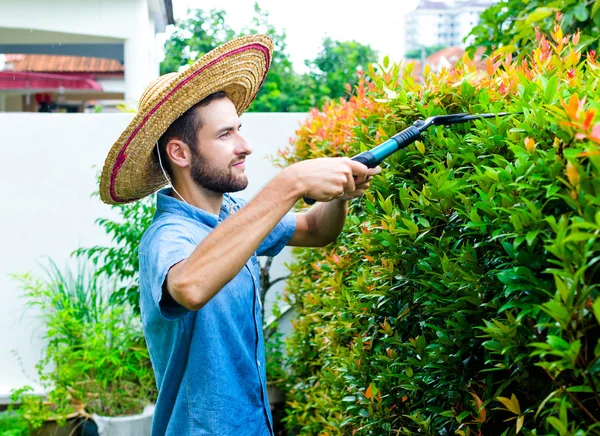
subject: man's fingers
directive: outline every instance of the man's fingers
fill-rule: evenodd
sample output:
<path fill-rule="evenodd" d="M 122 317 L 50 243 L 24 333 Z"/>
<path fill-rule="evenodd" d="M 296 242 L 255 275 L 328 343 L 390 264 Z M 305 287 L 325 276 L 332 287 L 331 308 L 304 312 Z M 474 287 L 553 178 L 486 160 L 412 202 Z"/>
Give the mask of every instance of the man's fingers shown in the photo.
<path fill-rule="evenodd" d="M 382 170 L 380 166 L 377 166 L 377 167 L 369 169 L 369 173 L 368 171 L 369 176 L 377 175 L 377 174 L 381 173 Z"/>

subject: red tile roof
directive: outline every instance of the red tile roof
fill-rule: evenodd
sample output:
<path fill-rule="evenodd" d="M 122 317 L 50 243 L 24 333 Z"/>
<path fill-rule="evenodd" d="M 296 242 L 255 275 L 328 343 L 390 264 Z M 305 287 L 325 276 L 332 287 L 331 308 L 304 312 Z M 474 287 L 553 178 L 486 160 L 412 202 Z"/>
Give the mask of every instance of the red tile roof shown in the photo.
<path fill-rule="evenodd" d="M 69 72 L 78 73 L 124 73 L 124 67 L 119 61 L 112 59 L 89 57 L 73 56 L 51 55 L 27 54 L 6 54 L 6 62 L 13 64 L 12 71 L 42 72 Z"/>
<path fill-rule="evenodd" d="M 456 46 L 452 47 L 448 47 L 440 50 L 427 57 L 426 61 L 430 64 L 436 63 L 443 57 L 447 59 L 448 61 L 456 63 L 460 59 L 461 59 L 465 52 L 465 50 L 459 47 Z"/>
<path fill-rule="evenodd" d="M 462 48 L 454 46 L 455 47 L 450 47 L 444 48 L 432 54 L 425 59 L 428 64 L 435 64 L 440 61 L 442 57 L 446 58 L 452 65 L 456 64 L 458 60 L 462 59 L 465 52 L 466 51 Z M 482 60 L 485 49 L 484 47 L 477 47 L 473 58 L 475 62 Z"/>

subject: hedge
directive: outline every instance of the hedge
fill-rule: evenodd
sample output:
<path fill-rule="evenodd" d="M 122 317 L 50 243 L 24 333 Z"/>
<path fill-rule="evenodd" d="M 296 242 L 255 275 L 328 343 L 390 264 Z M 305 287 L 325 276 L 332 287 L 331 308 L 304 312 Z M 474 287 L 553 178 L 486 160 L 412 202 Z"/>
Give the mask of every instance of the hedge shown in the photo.
<path fill-rule="evenodd" d="M 298 160 L 324 156 L 350 156 L 375 146 L 420 118 L 448 113 L 519 112 L 523 115 L 475 121 L 465 125 L 430 128 L 423 139 L 387 159 L 365 196 L 351 202 L 346 228 L 336 243 L 321 249 L 297 249 L 285 297 L 297 312 L 286 345 L 287 428 L 290 434 L 315 435 L 514 435 L 600 435 L 600 289 L 600 123 L 598 119 L 600 66 L 593 51 L 583 56 L 576 50 L 579 35 L 563 36 L 558 25 L 549 36 L 539 36 L 535 51 L 519 58 L 498 52 L 486 60 L 483 70 L 466 56 L 456 69 L 435 74 L 426 69 L 422 83 L 411 76 L 411 65 L 389 65 L 386 59 L 377 72 L 371 67 L 349 99 L 328 104 L 320 111 L 314 110 L 291 144 L 278 155 L 282 167 Z"/>

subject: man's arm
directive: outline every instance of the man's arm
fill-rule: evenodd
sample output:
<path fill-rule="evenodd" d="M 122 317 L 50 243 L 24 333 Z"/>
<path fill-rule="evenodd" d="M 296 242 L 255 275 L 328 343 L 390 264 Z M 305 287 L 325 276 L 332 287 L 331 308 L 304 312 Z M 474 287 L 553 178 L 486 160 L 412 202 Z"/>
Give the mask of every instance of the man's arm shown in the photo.
<path fill-rule="evenodd" d="M 335 241 L 340 233 L 343 229 L 347 213 L 348 200 L 362 195 L 369 186 L 372 176 L 379 173 L 382 170 L 378 167 L 368 171 L 366 178 L 362 179 L 357 179 L 353 190 L 346 192 L 339 198 L 326 203 L 319 203 L 311 208 L 308 212 L 296 214 L 296 230 L 287 245 L 291 246 L 320 247 L 327 245 Z"/>
<path fill-rule="evenodd" d="M 344 226 L 347 213 L 347 201 L 337 199 L 326 203 L 319 203 L 312 207 L 307 213 L 296 213 L 296 228 L 294 233 L 287 245 L 292 246 L 315 247 L 321 247 L 329 244 L 335 241 L 342 230 Z"/>
<path fill-rule="evenodd" d="M 166 284 L 167 291 L 177 303 L 191 310 L 199 310 L 238 273 L 258 247 L 276 225 L 301 197 L 308 196 L 319 201 L 328 201 L 353 192 L 355 188 L 353 175 L 364 181 L 370 170 L 365 166 L 345 158 L 331 158 L 305 161 L 291 166 L 282 171 L 242 209 L 215 228 L 196 248 L 188 258 L 173 266 L 167 275 Z"/>

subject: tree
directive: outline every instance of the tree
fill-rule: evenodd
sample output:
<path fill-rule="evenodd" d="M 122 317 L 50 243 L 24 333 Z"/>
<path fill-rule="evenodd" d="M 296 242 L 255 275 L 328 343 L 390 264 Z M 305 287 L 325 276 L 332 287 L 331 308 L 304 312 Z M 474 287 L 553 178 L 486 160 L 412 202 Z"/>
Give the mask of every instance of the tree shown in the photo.
<path fill-rule="evenodd" d="M 296 92 L 301 88 L 302 78 L 293 71 L 292 63 L 287 52 L 286 35 L 284 31 L 278 31 L 268 20 L 268 13 L 255 4 L 255 15 L 249 25 L 236 32 L 226 24 L 226 11 L 214 9 L 207 13 L 199 9 L 192 9 L 188 10 L 187 18 L 178 22 L 177 26 L 165 44 L 165 58 L 161 64 L 161 74 L 176 71 L 182 66 L 190 65 L 200 56 L 236 37 L 252 34 L 263 33 L 271 37 L 274 43 L 274 50 L 269 73 L 249 111 L 268 112 L 279 112 L 302 111 L 309 110 L 311 102 Z"/>
<path fill-rule="evenodd" d="M 369 63 L 376 61 L 377 53 L 368 46 L 354 42 L 339 42 L 328 38 L 324 38 L 322 51 L 313 61 L 304 61 L 310 69 L 310 73 L 302 74 L 295 72 L 287 50 L 286 33 L 279 30 L 269 22 L 268 12 L 264 11 L 255 3 L 255 15 L 249 24 L 237 32 L 226 24 L 226 11 L 213 9 L 207 13 L 199 9 L 188 10 L 187 18 L 179 21 L 175 29 L 165 44 L 165 58 L 161 64 L 161 74 L 176 71 L 182 66 L 192 64 L 197 58 L 227 41 L 239 36 L 258 33 L 264 33 L 274 41 L 274 50 L 269 73 L 249 111 L 260 112 L 305 112 L 327 100 L 347 96 L 347 84 L 354 86 L 358 81 L 358 70 L 366 70 Z"/>
<path fill-rule="evenodd" d="M 178 71 L 180 67 L 190 65 L 199 57 L 236 36 L 235 32 L 225 23 L 226 12 L 222 10 L 213 9 L 207 13 L 200 9 L 188 9 L 187 18 L 180 20 L 165 44 L 165 57 L 160 66 L 160 74 Z"/>
<path fill-rule="evenodd" d="M 542 34 L 550 34 L 554 28 L 556 14 L 560 12 L 559 18 L 563 34 L 575 33 L 579 28 L 581 34 L 578 49 L 582 50 L 597 49 L 600 32 L 600 1 L 560 0 L 549 2 L 542 0 L 532 0 L 525 2 L 521 0 L 504 0 L 493 5 L 482 13 L 480 24 L 474 27 L 469 36 L 474 36 L 474 41 L 468 50 L 472 52 L 479 46 L 484 46 L 489 55 L 495 48 L 504 47 L 506 51 L 518 51 L 524 55 L 531 52 L 535 44 L 537 27 Z"/>
<path fill-rule="evenodd" d="M 242 29 L 239 35 L 262 33 L 267 35 L 273 40 L 274 46 L 269 73 L 256 98 L 250 106 L 249 111 L 258 112 L 288 112 L 307 111 L 312 107 L 311 102 L 306 93 L 298 92 L 303 89 L 303 78 L 293 70 L 293 66 L 287 51 L 286 35 L 285 31 L 278 31 L 269 21 L 268 11 L 263 11 L 256 2 L 254 6 L 255 15 L 249 25 Z"/>
<path fill-rule="evenodd" d="M 334 99 L 348 96 L 347 87 L 348 83 L 352 88 L 359 82 L 359 71 L 367 69 L 368 65 L 377 61 L 377 52 L 367 45 L 363 45 L 355 41 L 347 41 L 343 42 L 332 40 L 329 36 L 323 39 L 323 46 L 321 51 L 313 61 L 305 61 L 306 65 L 311 69 L 309 76 L 314 82 L 317 93 L 317 105 L 328 99 Z"/>

